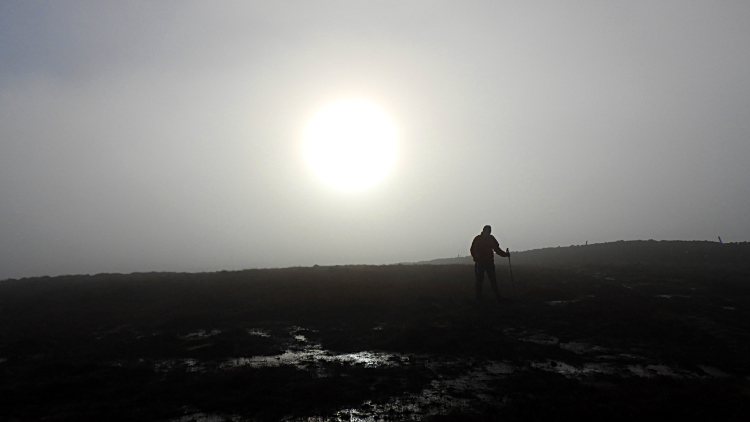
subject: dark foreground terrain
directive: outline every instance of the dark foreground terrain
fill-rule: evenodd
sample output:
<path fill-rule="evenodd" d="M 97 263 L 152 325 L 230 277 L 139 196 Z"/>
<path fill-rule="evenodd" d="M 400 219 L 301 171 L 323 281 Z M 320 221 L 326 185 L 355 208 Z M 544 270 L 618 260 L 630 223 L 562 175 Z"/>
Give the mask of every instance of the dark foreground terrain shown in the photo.
<path fill-rule="evenodd" d="M 42 278 L 0 281 L 0 421 L 194 421 L 505 420 L 750 420 L 750 268 L 740 263 L 592 263 L 514 266 L 516 299 L 507 270 L 507 260 L 496 260 L 502 293 L 509 299 L 496 305 L 486 284 L 483 303 L 473 301 L 472 267 L 465 265 L 341 266 L 192 274 L 160 273 Z"/>

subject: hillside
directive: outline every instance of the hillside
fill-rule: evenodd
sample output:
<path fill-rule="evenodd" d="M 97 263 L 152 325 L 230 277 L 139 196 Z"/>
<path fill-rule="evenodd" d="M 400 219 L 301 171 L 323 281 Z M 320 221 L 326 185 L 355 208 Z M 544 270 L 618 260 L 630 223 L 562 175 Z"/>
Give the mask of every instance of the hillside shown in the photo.
<path fill-rule="evenodd" d="M 514 281 L 507 271 L 497 271 L 501 300 L 495 301 L 486 282 L 483 301 L 475 301 L 475 284 L 470 265 L 323 266 L 208 273 L 153 273 L 29 278 L 0 282 L 0 421 L 115 421 L 205 422 L 386 420 L 390 421 L 579 420 L 750 420 L 748 389 L 750 375 L 750 267 L 746 265 L 747 244 L 720 245 L 707 242 L 651 242 L 646 241 L 542 249 L 514 254 Z"/>
<path fill-rule="evenodd" d="M 553 265 L 566 264 L 576 265 L 587 264 L 633 264 L 637 263 L 646 264 L 750 264 L 750 244 L 746 242 L 738 243 L 723 243 L 704 241 L 639 241 L 620 241 L 586 245 L 574 245 L 566 247 L 545 248 L 516 252 L 511 251 L 513 264 Z M 415 263 L 426 265 L 440 265 L 473 264 L 471 256 L 431 260 Z"/>

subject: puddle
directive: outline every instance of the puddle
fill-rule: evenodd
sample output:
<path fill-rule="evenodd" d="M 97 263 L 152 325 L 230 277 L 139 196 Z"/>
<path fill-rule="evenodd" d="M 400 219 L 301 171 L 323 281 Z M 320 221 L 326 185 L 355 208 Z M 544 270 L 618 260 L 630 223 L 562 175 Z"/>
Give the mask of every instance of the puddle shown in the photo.
<path fill-rule="evenodd" d="M 610 360 L 619 360 L 623 359 L 632 360 L 643 360 L 647 358 L 643 358 L 645 357 L 624 353 L 619 353 L 621 354 L 613 355 L 600 355 L 596 356 L 597 359 Z"/>
<path fill-rule="evenodd" d="M 532 368 L 539 369 L 546 371 L 554 372 L 558 373 L 567 377 L 573 376 L 578 374 L 579 370 L 573 366 L 562 362 L 556 361 L 551 361 L 549 362 L 532 362 L 531 365 Z"/>
<path fill-rule="evenodd" d="M 698 374 L 664 365 L 632 363 L 646 358 L 602 347 L 583 341 L 560 342 L 559 338 L 542 332 L 522 331 L 508 327 L 501 329 L 506 334 L 519 336 L 518 340 L 548 346 L 555 346 L 578 355 L 591 357 L 591 363 L 571 364 L 559 360 L 531 361 L 516 366 L 508 362 L 428 355 L 408 355 L 378 351 L 364 351 L 353 353 L 338 353 L 322 349 L 320 344 L 307 338 L 303 333 L 315 332 L 299 327 L 292 327 L 279 340 L 290 348 L 278 355 L 241 357 L 217 361 L 202 361 L 195 359 L 174 359 L 153 363 L 158 372 L 181 370 L 187 372 L 204 372 L 226 370 L 237 368 L 266 368 L 288 366 L 307 371 L 319 378 L 330 376 L 326 364 L 356 365 L 362 368 L 396 367 L 404 365 L 417 365 L 432 372 L 432 379 L 419 393 L 396 396 L 382 402 L 365 401 L 360 406 L 344 408 L 325 416 L 301 417 L 289 416 L 281 420 L 296 421 L 372 421 L 393 420 L 416 421 L 457 411 L 473 412 L 477 409 L 498 408 L 506 404 L 508 398 L 495 396 L 497 381 L 519 372 L 539 370 L 582 381 L 601 376 L 656 378 L 661 377 L 676 379 L 692 378 L 725 377 L 731 376 L 715 367 L 700 366 L 703 373 Z M 210 422 L 241 421 L 239 417 L 197 413 L 197 409 L 192 409 L 190 414 L 171 422 Z M 207 332 L 203 330 L 190 334 L 192 338 L 205 338 L 218 334 L 218 330 Z M 253 329 L 248 331 L 253 335 L 272 337 L 268 331 Z"/>
<path fill-rule="evenodd" d="M 154 369 L 158 372 L 169 372 L 177 369 L 181 369 L 187 372 L 199 373 L 200 372 L 204 372 L 208 369 L 205 364 L 195 359 L 171 359 L 154 363 Z M 122 364 L 118 365 L 122 367 Z"/>
<path fill-rule="evenodd" d="M 551 336 L 544 334 L 535 334 L 528 337 L 523 338 L 519 338 L 520 341 L 524 341 L 544 345 L 555 345 L 559 343 L 559 339 L 557 337 Z"/>
<path fill-rule="evenodd" d="M 736 308 L 734 307 L 726 306 L 724 307 L 723 308 L 723 309 L 730 310 L 736 310 Z"/>
<path fill-rule="evenodd" d="M 616 374 L 619 372 L 618 368 L 611 364 L 607 363 L 589 363 L 585 364 L 581 367 L 577 367 L 560 361 L 549 361 L 545 362 L 531 362 L 530 366 L 536 369 L 557 373 L 569 378 L 575 378 L 600 374 L 605 374 L 609 375 Z"/>
<path fill-rule="evenodd" d="M 320 363 L 335 363 L 353 365 L 360 365 L 365 368 L 392 367 L 408 363 L 410 358 L 404 355 L 373 351 L 364 351 L 355 353 L 337 354 L 315 347 L 311 347 L 303 350 L 288 350 L 279 355 L 243 357 L 229 359 L 221 362 L 209 361 L 201 361 L 194 359 L 171 359 L 153 362 L 155 369 L 160 372 L 167 372 L 177 370 L 183 370 L 187 372 L 202 372 L 246 367 L 251 368 L 261 368 L 287 366 L 293 366 L 301 370 L 317 370 L 318 376 L 327 376 L 317 368 L 310 368 L 316 366 Z M 111 362 L 110 365 L 117 366 L 123 366 L 123 362 Z"/>
<path fill-rule="evenodd" d="M 654 374 L 653 374 L 641 366 L 639 365 L 631 365 L 633 366 L 628 366 L 627 368 L 632 374 L 636 376 L 650 378 L 654 376 Z"/>
<path fill-rule="evenodd" d="M 183 370 L 187 372 L 200 372 L 245 367 L 253 368 L 291 366 L 301 369 L 314 369 L 319 376 L 327 376 L 320 368 L 308 368 L 325 362 L 349 365 L 361 365 L 366 368 L 389 367 L 403 364 L 409 362 L 409 357 L 401 354 L 375 351 L 365 351 L 354 353 L 337 354 L 330 351 L 321 349 L 320 344 L 311 341 L 299 332 L 315 332 L 317 331 L 295 326 L 288 331 L 293 339 L 291 343 L 283 338 L 277 339 L 283 344 L 290 348 L 283 353 L 275 355 L 263 356 L 237 357 L 222 361 L 200 361 L 193 359 L 170 359 L 153 363 L 156 370 L 162 372 L 177 370 Z M 181 337 L 188 340 L 205 339 L 218 334 L 221 330 L 200 330 Z M 259 329 L 249 329 L 248 334 L 263 337 L 272 337 L 268 331 Z M 191 346 L 188 350 L 194 350 L 213 345 L 213 342 Z M 122 365 L 120 361 L 113 364 Z"/>
<path fill-rule="evenodd" d="M 559 347 L 564 350 L 570 351 L 577 354 L 582 354 L 596 352 L 607 352 L 608 349 L 601 347 L 582 342 L 571 342 L 567 343 L 559 343 Z"/>
<path fill-rule="evenodd" d="M 581 366 L 575 366 L 559 361 L 548 361 L 544 362 L 531 362 L 530 365 L 533 368 L 550 372 L 554 372 L 569 378 L 582 378 L 597 375 L 614 375 L 623 377 L 634 376 L 647 378 L 662 377 L 667 377 L 676 379 L 689 378 L 699 378 L 700 376 L 689 371 L 672 368 L 666 365 L 628 365 L 624 367 L 619 366 L 614 363 L 605 363 L 597 362 L 584 364 Z"/>
<path fill-rule="evenodd" d="M 356 408 L 347 408 L 339 410 L 329 417 L 307 417 L 290 419 L 295 422 L 372 421 L 393 420 L 416 421 L 435 416 L 448 414 L 457 410 L 466 410 L 470 411 L 489 405 L 497 408 L 507 403 L 507 399 L 503 397 L 495 397 L 487 382 L 500 379 L 516 371 L 515 367 L 504 362 L 488 362 L 462 376 L 454 378 L 444 378 L 440 375 L 418 394 L 408 395 L 393 398 L 385 403 L 374 403 L 370 401 L 366 401 Z M 433 363 L 436 367 L 450 362 Z"/>
<path fill-rule="evenodd" d="M 405 420 L 416 421 L 440 415 L 447 415 L 454 411 L 469 411 L 489 407 L 499 408 L 507 403 L 507 398 L 494 396 L 488 382 L 499 380 L 511 374 L 521 371 L 525 371 L 527 367 L 517 367 L 505 362 L 493 362 L 477 365 L 469 360 L 455 361 L 442 361 L 436 360 L 426 365 L 436 372 L 436 378 L 418 394 L 395 397 L 384 403 L 376 403 L 366 401 L 356 408 L 341 409 L 330 416 L 305 417 L 289 419 L 296 422 Z M 594 362 L 576 366 L 559 361 L 528 362 L 528 368 L 557 373 L 567 378 L 580 379 L 601 375 L 612 375 L 625 377 L 634 376 L 650 378 L 658 377 L 681 378 L 693 378 L 698 376 L 690 372 L 671 368 L 665 365 L 636 365 L 618 366 L 613 363 Z M 441 375 L 441 369 L 457 365 L 462 365 L 475 368 L 460 376 L 449 379 Z"/>
<path fill-rule="evenodd" d="M 0 363 L 3 363 L 7 361 L 9 359 L 7 358 L 0 358 Z"/>
<path fill-rule="evenodd" d="M 268 331 L 259 329 L 248 329 L 247 331 L 250 335 L 254 336 L 265 337 L 270 337 L 270 335 Z"/>
<path fill-rule="evenodd" d="M 684 295 L 675 294 L 669 295 L 666 294 L 662 295 L 656 295 L 656 297 L 671 299 L 672 298 L 690 298 L 690 296 Z"/>
<path fill-rule="evenodd" d="M 383 352 L 367 351 L 344 354 L 336 354 L 313 346 L 300 351 L 287 350 L 283 354 L 272 356 L 261 356 L 233 358 L 218 365 L 222 369 L 244 367 L 258 368 L 265 367 L 277 367 L 285 365 L 294 366 L 300 369 L 304 369 L 319 362 L 333 362 L 343 364 L 362 365 L 366 368 L 386 367 L 399 365 L 409 361 L 409 357 L 398 354 L 392 354 Z"/>
<path fill-rule="evenodd" d="M 188 340 L 202 339 L 217 335 L 221 333 L 221 330 L 213 329 L 215 330 L 207 331 L 202 329 L 197 331 L 180 337 L 181 339 Z"/>
<path fill-rule="evenodd" d="M 656 376 L 660 376 L 678 379 L 683 378 L 696 378 L 699 376 L 691 372 L 672 368 L 665 365 L 648 365 L 644 366 L 640 365 L 630 365 L 626 367 L 633 375 L 648 378 L 652 378 Z"/>

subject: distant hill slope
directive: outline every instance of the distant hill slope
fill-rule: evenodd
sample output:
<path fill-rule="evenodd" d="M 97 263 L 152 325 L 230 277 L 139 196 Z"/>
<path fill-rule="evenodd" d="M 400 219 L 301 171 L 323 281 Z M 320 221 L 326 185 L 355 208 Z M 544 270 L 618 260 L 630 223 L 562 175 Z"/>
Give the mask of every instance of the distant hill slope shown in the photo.
<path fill-rule="evenodd" d="M 613 263 L 678 263 L 682 264 L 695 263 L 722 264 L 750 264 L 750 243 L 723 243 L 704 241 L 659 241 L 651 240 L 645 241 L 620 241 L 604 243 L 539 249 L 517 252 L 512 252 L 512 263 L 517 264 L 560 264 Z M 415 264 L 441 265 L 460 264 L 473 264 L 472 257 L 463 257 L 440 259 L 419 262 Z M 496 257 L 496 261 L 503 258 Z"/>

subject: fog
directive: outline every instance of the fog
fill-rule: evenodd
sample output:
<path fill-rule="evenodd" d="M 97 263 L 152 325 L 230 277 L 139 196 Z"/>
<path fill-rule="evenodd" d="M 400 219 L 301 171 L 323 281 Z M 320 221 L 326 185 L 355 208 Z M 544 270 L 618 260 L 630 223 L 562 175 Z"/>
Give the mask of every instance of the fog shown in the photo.
<path fill-rule="evenodd" d="M 750 232 L 750 2 L 469 2 L 325 1 L 243 2 L 4 2 L 0 3 L 0 279 L 45 275 L 148 271 L 187 271 L 341 264 L 382 264 L 466 255 L 473 237 L 488 223 L 503 247 L 517 250 L 628 239 L 745 241 Z M 394 120 L 400 140 L 396 165 L 381 184 L 355 192 L 343 192 L 322 183 L 306 165 L 300 149 L 303 127 L 316 111 L 335 100 L 359 98 L 381 107 Z"/>

